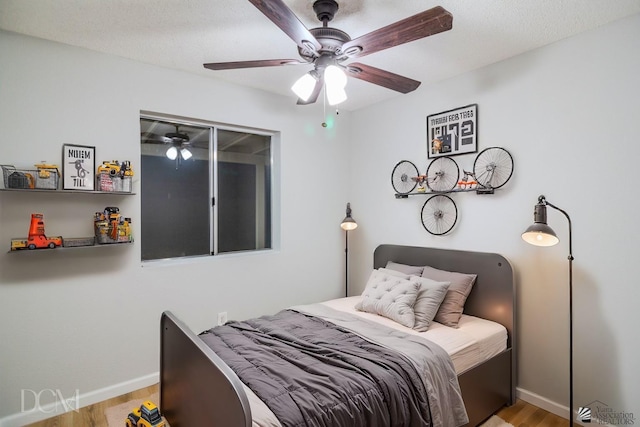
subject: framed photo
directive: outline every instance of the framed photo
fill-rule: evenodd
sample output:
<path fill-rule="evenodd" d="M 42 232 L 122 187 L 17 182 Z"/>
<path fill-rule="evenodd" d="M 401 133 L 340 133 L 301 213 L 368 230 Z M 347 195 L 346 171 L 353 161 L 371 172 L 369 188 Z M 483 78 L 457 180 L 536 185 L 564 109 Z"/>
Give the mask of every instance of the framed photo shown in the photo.
<path fill-rule="evenodd" d="M 463 154 L 474 153 L 478 151 L 477 140 L 478 123 L 477 120 L 477 104 L 472 104 L 466 106 L 450 110 L 427 116 L 427 146 L 428 158 L 434 158 L 442 156 L 450 156 Z"/>
<path fill-rule="evenodd" d="M 91 191 L 95 190 L 95 147 L 79 145 L 64 144 L 62 156 L 63 178 L 63 190 L 80 190 Z"/>

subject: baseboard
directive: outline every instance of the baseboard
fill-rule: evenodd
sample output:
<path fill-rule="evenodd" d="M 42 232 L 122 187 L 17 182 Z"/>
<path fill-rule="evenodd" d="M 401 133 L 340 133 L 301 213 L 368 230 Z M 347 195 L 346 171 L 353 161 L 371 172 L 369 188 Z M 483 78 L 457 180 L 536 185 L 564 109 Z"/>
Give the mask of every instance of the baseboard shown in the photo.
<path fill-rule="evenodd" d="M 568 420 L 570 411 L 568 407 L 560 404 L 530 391 L 517 387 L 516 390 L 516 396 L 524 401 Z M 582 425 L 582 424 L 576 421 L 574 416 L 574 423 Z"/>
<path fill-rule="evenodd" d="M 159 373 L 157 372 L 148 375 L 79 395 L 77 399 L 77 409 L 75 401 L 72 406 L 73 411 L 74 410 L 100 402 L 159 383 Z M 58 402 L 41 406 L 38 410 L 31 410 L 14 414 L 0 419 L 0 427 L 18 427 L 33 423 L 65 413 L 67 408 Z"/>

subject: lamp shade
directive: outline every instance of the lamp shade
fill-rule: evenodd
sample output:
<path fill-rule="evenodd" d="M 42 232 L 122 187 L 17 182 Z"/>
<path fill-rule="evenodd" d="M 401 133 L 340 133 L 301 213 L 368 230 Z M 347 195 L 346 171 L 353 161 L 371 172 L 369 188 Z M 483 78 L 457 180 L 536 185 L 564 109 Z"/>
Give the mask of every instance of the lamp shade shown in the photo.
<path fill-rule="evenodd" d="M 342 229 L 346 231 L 350 231 L 356 229 L 358 225 L 354 219 L 349 216 L 342 221 L 341 225 L 340 225 Z"/>
<path fill-rule="evenodd" d="M 546 206 L 544 202 L 544 198 L 541 196 L 539 203 L 534 207 L 534 224 L 528 227 L 522 235 L 523 240 L 530 244 L 537 246 L 552 246 L 558 243 L 559 239 L 553 229 L 547 225 L 547 221 Z"/>
<path fill-rule="evenodd" d="M 166 152 L 166 157 L 172 160 L 174 160 L 176 159 L 178 155 L 178 151 L 176 147 L 175 146 L 171 146 Z"/>
<path fill-rule="evenodd" d="M 327 99 L 330 105 L 336 105 L 347 100 L 347 95 L 345 89 L 347 82 L 347 76 L 341 68 L 335 65 L 328 65 L 324 72 L 324 77 L 326 88 Z"/>
<path fill-rule="evenodd" d="M 183 159 L 186 160 L 190 159 L 192 157 L 192 153 L 186 148 L 182 148 L 180 151 L 180 153 Z"/>
<path fill-rule="evenodd" d="M 559 240 L 554 231 L 548 225 L 536 223 L 527 228 L 527 229 L 522 235 L 523 240 L 530 244 L 537 246 L 552 246 L 558 243 Z"/>
<path fill-rule="evenodd" d="M 350 203 L 347 203 L 346 214 L 346 216 L 343 220 L 340 225 L 342 229 L 346 231 L 350 231 L 356 229 L 358 225 L 354 219 L 352 218 L 351 213 Z"/>
<path fill-rule="evenodd" d="M 306 102 L 310 97 L 315 87 L 317 80 L 311 73 L 306 73 L 300 78 L 295 82 L 291 89 L 301 100 Z"/>

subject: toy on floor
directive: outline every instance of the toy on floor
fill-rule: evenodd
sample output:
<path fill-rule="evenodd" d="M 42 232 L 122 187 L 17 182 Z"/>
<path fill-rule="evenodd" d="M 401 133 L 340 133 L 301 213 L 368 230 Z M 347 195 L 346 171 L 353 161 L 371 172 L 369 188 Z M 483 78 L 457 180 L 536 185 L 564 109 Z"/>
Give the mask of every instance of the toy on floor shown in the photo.
<path fill-rule="evenodd" d="M 136 408 L 127 416 L 126 423 L 126 427 L 165 427 L 166 424 L 159 411 L 156 405 L 150 401 L 144 401 L 140 407 Z"/>

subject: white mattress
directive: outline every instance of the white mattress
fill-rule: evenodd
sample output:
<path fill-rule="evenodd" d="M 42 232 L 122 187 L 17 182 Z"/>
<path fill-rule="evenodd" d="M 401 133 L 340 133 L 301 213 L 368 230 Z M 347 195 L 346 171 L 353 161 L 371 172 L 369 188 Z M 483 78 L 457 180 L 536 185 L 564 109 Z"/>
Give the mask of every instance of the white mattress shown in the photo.
<path fill-rule="evenodd" d="M 451 357 L 457 373 L 460 374 L 489 359 L 505 350 L 507 345 L 507 329 L 499 323 L 463 314 L 457 328 L 448 327 L 438 323 L 434 322 L 426 332 L 419 332 L 399 324 L 389 319 L 373 314 L 357 311 L 354 307 L 361 297 L 357 296 L 323 302 L 323 304 L 335 309 L 351 313 L 368 320 L 405 332 L 426 338 L 444 348 Z"/>

